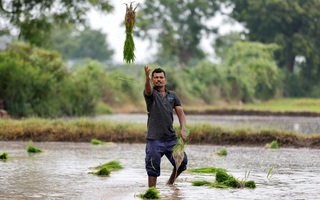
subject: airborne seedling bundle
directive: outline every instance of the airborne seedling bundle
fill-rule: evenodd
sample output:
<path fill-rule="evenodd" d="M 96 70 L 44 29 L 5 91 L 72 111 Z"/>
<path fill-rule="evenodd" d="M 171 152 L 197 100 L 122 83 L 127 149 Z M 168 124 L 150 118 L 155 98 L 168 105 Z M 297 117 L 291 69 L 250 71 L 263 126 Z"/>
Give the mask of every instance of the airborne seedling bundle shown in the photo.
<path fill-rule="evenodd" d="M 135 50 L 135 46 L 132 34 L 133 33 L 133 29 L 135 22 L 136 15 L 136 11 L 137 5 L 134 9 L 131 2 L 130 5 L 126 4 L 125 24 L 126 32 L 126 37 L 124 45 L 123 53 L 123 57 L 127 64 L 128 63 L 133 63 L 135 59 L 134 50 Z"/>

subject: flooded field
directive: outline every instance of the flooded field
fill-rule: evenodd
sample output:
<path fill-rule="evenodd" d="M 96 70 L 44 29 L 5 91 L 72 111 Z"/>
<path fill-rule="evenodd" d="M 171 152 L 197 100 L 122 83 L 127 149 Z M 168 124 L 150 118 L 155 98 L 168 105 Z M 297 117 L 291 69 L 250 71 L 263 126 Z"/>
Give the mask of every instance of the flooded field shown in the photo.
<path fill-rule="evenodd" d="M 293 131 L 306 134 L 313 133 L 320 133 L 320 117 L 304 117 L 272 116 L 229 116 L 207 115 L 186 115 L 187 122 L 188 124 L 201 123 L 208 123 L 214 125 L 231 128 L 248 127 L 255 129 L 267 128 L 268 129 L 272 128 L 282 130 Z M 95 119 L 100 120 L 110 120 L 120 122 L 146 123 L 147 119 L 147 114 L 116 114 L 112 115 L 105 115 L 96 117 Z M 175 123 L 179 123 L 177 118 L 175 115 Z"/>
<path fill-rule="evenodd" d="M 137 196 L 147 190 L 147 177 L 144 167 L 144 154 L 145 144 L 117 144 L 96 146 L 90 143 L 34 142 L 33 145 L 47 151 L 39 154 L 27 154 L 26 149 L 28 142 L 0 142 L 0 153 L 9 152 L 9 160 L 0 162 L 0 199 L 21 199 L 26 200 L 41 199 L 90 199 L 94 200 L 103 199 L 126 200 L 141 199 Z M 217 189 L 204 186 L 198 187 L 192 186 L 191 181 L 202 180 L 214 181 L 215 177 L 211 176 L 184 172 L 172 187 L 165 184 L 171 172 L 171 166 L 164 156 L 162 160 L 162 173 L 158 180 L 158 189 L 161 197 L 168 200 L 199 199 L 238 199 L 320 199 L 320 184 L 320 150 L 314 149 L 301 149 L 281 148 L 277 150 L 268 150 L 261 147 L 246 147 L 201 145 L 186 145 L 186 149 L 189 159 L 188 169 L 203 167 L 219 167 L 227 169 L 230 174 L 239 179 L 245 178 L 247 172 L 251 172 L 247 180 L 253 180 L 257 185 L 256 189 Z M 92 167 L 109 162 L 117 159 L 125 168 L 121 170 L 113 172 L 107 177 L 100 177 L 90 174 Z M 228 156 L 221 157 L 214 154 L 222 148 L 227 148 Z M 269 168 L 273 168 L 272 176 L 267 177 Z"/>

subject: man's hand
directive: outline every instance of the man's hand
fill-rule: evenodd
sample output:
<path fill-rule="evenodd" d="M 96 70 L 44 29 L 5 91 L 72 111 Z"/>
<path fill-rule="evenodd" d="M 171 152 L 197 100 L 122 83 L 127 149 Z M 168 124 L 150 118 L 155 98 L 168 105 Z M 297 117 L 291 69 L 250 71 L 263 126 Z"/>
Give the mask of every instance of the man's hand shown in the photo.
<path fill-rule="evenodd" d="M 180 134 L 179 132 L 179 137 L 183 137 L 182 138 L 185 143 L 187 139 L 186 130 L 185 129 L 181 129 Z"/>
<path fill-rule="evenodd" d="M 150 96 L 152 94 L 152 90 L 151 81 L 150 82 L 151 78 L 152 68 L 150 68 L 147 66 L 144 67 L 146 77 L 145 86 L 145 91 L 144 91 L 147 96 Z"/>
<path fill-rule="evenodd" d="M 152 68 L 151 68 L 147 66 L 144 67 L 146 78 L 150 80 L 151 78 Z"/>

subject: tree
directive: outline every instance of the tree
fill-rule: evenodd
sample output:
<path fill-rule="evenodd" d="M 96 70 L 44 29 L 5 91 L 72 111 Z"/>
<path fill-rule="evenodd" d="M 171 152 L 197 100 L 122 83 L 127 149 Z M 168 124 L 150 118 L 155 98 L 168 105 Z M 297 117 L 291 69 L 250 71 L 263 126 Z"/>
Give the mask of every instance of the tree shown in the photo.
<path fill-rule="evenodd" d="M 229 91 L 229 97 L 240 100 L 244 102 L 248 102 L 257 99 L 267 100 L 275 97 L 280 87 L 281 79 L 279 71 L 276 64 L 273 59 L 274 53 L 279 47 L 274 44 L 265 44 L 254 42 L 239 42 L 241 41 L 233 43 L 235 44 L 227 51 L 226 59 L 222 65 L 223 67 L 230 86 Z"/>
<path fill-rule="evenodd" d="M 276 58 L 280 67 L 285 67 L 289 72 L 293 72 L 296 64 L 297 55 L 306 59 L 306 63 L 312 63 L 313 66 L 308 66 L 310 71 L 315 71 L 314 75 L 320 75 L 320 71 L 319 67 L 320 61 L 317 59 L 320 52 L 319 48 L 320 24 L 320 11 L 319 13 L 320 4 L 320 0 L 280 0 L 257 1 L 255 0 L 225 0 L 234 8 L 230 16 L 240 22 L 244 23 L 245 27 L 249 30 L 248 35 L 248 39 L 252 41 L 259 41 L 263 43 L 276 43 L 282 47 L 276 56 Z"/>
<path fill-rule="evenodd" d="M 145 0 L 145 2 L 138 11 L 137 21 L 136 25 L 137 29 L 134 34 L 142 38 L 152 40 L 156 31 L 157 38 L 156 42 L 160 45 L 159 56 L 160 58 L 174 56 L 178 58 L 180 64 L 187 64 L 191 58 L 196 58 L 200 59 L 205 57 L 205 53 L 201 50 L 199 45 L 203 36 L 207 33 L 208 34 L 213 33 L 216 29 L 208 27 L 208 20 L 214 17 L 215 13 L 219 10 L 219 5 L 216 0 L 210 0 L 206 1 L 200 0 L 192 0 L 188 1 L 178 0 Z"/>
<path fill-rule="evenodd" d="M 42 46 L 46 43 L 46 39 L 54 26 L 60 25 L 63 26 L 67 24 L 73 24 L 77 25 L 82 24 L 86 24 L 86 12 L 93 8 L 103 12 L 109 12 L 113 10 L 113 6 L 109 2 L 109 0 L 80 0 L 76 1 L 64 0 L 48 0 L 44 1 L 26 0 L 14 0 L 8 1 L 4 0 L 0 0 L 0 9 L 1 19 L 7 23 L 3 29 L 10 30 L 13 28 L 18 29 L 19 33 L 19 38 L 28 41 L 32 44 L 38 46 Z"/>
<path fill-rule="evenodd" d="M 113 56 L 114 52 L 109 46 L 106 39 L 106 35 L 99 30 L 94 30 L 87 27 L 82 31 L 71 29 L 56 29 L 52 32 L 51 41 L 48 47 L 57 51 L 62 54 L 65 59 L 78 59 L 89 58 L 101 61 L 105 61 L 109 60 Z"/>

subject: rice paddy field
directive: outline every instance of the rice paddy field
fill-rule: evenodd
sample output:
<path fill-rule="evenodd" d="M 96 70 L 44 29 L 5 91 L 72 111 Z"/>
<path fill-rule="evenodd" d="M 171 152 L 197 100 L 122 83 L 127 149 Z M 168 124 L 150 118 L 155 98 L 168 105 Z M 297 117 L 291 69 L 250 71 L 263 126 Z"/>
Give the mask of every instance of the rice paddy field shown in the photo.
<path fill-rule="evenodd" d="M 21 199 L 25 200 L 44 199 L 86 199 L 99 200 L 103 199 L 118 200 L 128 200 L 141 199 L 139 195 L 147 190 L 147 177 L 144 167 L 144 156 L 145 144 L 116 143 L 101 145 L 94 145 L 89 142 L 85 143 L 63 142 L 33 142 L 33 145 L 46 151 L 39 153 L 27 153 L 26 148 L 29 142 L 0 141 L 0 152 L 8 152 L 9 158 L 4 161 L 0 161 L 0 180 L 1 184 L 0 199 Z M 189 159 L 188 170 L 204 167 L 214 167 L 226 169 L 231 175 L 240 180 L 248 179 L 255 181 L 256 189 L 244 188 L 213 188 L 209 186 L 193 186 L 192 181 L 214 181 L 216 177 L 211 174 L 196 173 L 188 171 L 182 173 L 173 186 L 166 185 L 172 169 L 170 164 L 164 156 L 161 162 L 162 172 L 158 180 L 157 189 L 161 198 L 166 200 L 201 199 L 282 199 L 317 199 L 320 195 L 319 187 L 320 183 L 319 177 L 320 171 L 320 149 L 290 148 L 266 149 L 262 147 L 245 147 L 210 145 L 188 145 L 184 146 Z M 91 173 L 95 167 L 116 159 L 124 168 L 112 172 L 107 176 L 98 176 Z M 216 154 L 223 148 L 229 153 L 224 156 Z"/>

